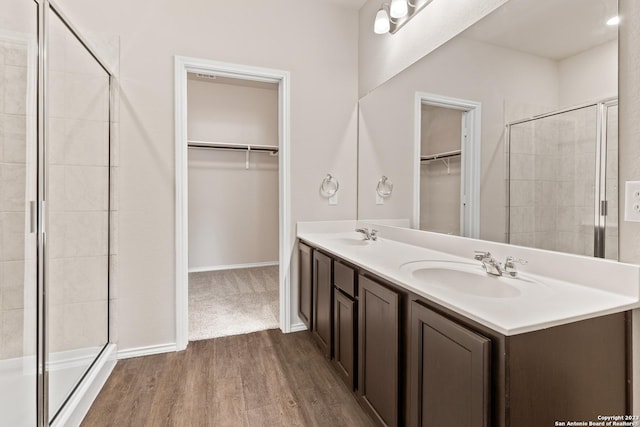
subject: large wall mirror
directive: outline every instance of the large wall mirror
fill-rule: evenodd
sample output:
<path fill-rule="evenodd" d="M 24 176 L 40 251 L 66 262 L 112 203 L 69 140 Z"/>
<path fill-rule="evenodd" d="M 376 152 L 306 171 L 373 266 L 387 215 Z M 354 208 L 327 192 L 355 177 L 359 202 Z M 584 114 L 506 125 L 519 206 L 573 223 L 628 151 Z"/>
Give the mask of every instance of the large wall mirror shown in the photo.
<path fill-rule="evenodd" d="M 413 228 L 572 253 L 617 259 L 617 108 L 618 28 L 608 21 L 617 15 L 617 0 L 510 0 L 485 18 L 360 99 L 359 112 L 358 218 L 362 220 L 403 220 Z M 382 176 L 394 183 L 392 195 L 382 198 L 376 194 L 376 185 Z"/>

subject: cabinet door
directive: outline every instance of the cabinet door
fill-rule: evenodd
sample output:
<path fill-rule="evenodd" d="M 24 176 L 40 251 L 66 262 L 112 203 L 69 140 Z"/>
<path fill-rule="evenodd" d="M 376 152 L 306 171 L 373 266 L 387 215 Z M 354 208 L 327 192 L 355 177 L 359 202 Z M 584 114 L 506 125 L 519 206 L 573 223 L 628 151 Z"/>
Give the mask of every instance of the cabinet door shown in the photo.
<path fill-rule="evenodd" d="M 359 329 L 359 355 L 358 391 L 364 402 L 375 414 L 384 425 L 393 426 L 398 426 L 399 392 L 399 294 L 363 276 L 359 277 L 359 297 L 358 301 L 359 311 L 358 325 Z"/>
<path fill-rule="evenodd" d="M 313 329 L 314 335 L 318 343 L 326 357 L 331 358 L 332 354 L 332 288 L 332 260 L 327 256 L 317 251 L 313 251 Z"/>
<path fill-rule="evenodd" d="M 312 262 L 312 249 L 308 246 L 302 243 L 299 243 L 299 263 L 300 267 L 299 276 L 299 298 L 298 302 L 299 312 L 299 316 L 306 326 L 311 330 L 312 326 L 312 298 L 313 294 L 312 289 Z"/>
<path fill-rule="evenodd" d="M 355 361 L 355 301 L 350 298 L 337 289 L 334 289 L 334 362 L 337 366 L 338 370 L 346 384 L 353 390 L 355 389 L 355 377 L 354 373 Z"/>
<path fill-rule="evenodd" d="M 411 385 L 410 420 L 412 426 L 437 426 L 480 427 L 489 425 L 490 340 L 434 312 L 418 302 L 412 302 L 411 307 Z"/>

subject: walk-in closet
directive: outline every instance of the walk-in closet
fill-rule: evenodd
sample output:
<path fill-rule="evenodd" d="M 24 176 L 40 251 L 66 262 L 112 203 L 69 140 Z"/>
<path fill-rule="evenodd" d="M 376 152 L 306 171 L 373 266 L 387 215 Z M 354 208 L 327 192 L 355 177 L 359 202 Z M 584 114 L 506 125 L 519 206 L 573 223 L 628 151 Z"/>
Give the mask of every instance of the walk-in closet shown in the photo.
<path fill-rule="evenodd" d="M 275 328 L 279 327 L 279 257 L 278 84 L 198 73 L 188 73 L 187 84 L 188 191 L 189 340 L 198 340 Z"/>

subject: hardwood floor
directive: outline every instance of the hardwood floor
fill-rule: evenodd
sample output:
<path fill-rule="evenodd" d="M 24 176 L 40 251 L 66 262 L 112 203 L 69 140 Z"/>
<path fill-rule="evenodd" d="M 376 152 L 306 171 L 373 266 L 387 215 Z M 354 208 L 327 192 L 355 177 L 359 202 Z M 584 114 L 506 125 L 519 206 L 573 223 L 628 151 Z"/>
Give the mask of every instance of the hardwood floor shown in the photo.
<path fill-rule="evenodd" d="M 107 426 L 339 426 L 371 426 L 375 425 L 336 373 L 328 360 L 323 357 L 307 331 L 283 334 L 278 330 L 268 330 L 249 334 L 191 342 L 186 351 L 123 360 L 119 362 L 82 423 L 84 427 Z"/>

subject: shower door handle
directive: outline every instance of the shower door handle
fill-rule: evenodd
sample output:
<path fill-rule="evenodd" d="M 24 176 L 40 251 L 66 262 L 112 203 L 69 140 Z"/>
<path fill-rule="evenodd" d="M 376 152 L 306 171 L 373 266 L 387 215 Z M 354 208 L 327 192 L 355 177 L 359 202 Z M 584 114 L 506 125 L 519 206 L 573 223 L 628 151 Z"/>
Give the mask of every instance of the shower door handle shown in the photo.
<path fill-rule="evenodd" d="M 603 216 L 607 216 L 608 214 L 608 202 L 605 200 L 601 200 L 600 203 L 600 215 Z"/>
<path fill-rule="evenodd" d="M 36 232 L 37 230 L 37 202 L 35 201 L 30 201 L 30 233 L 32 234 Z"/>

